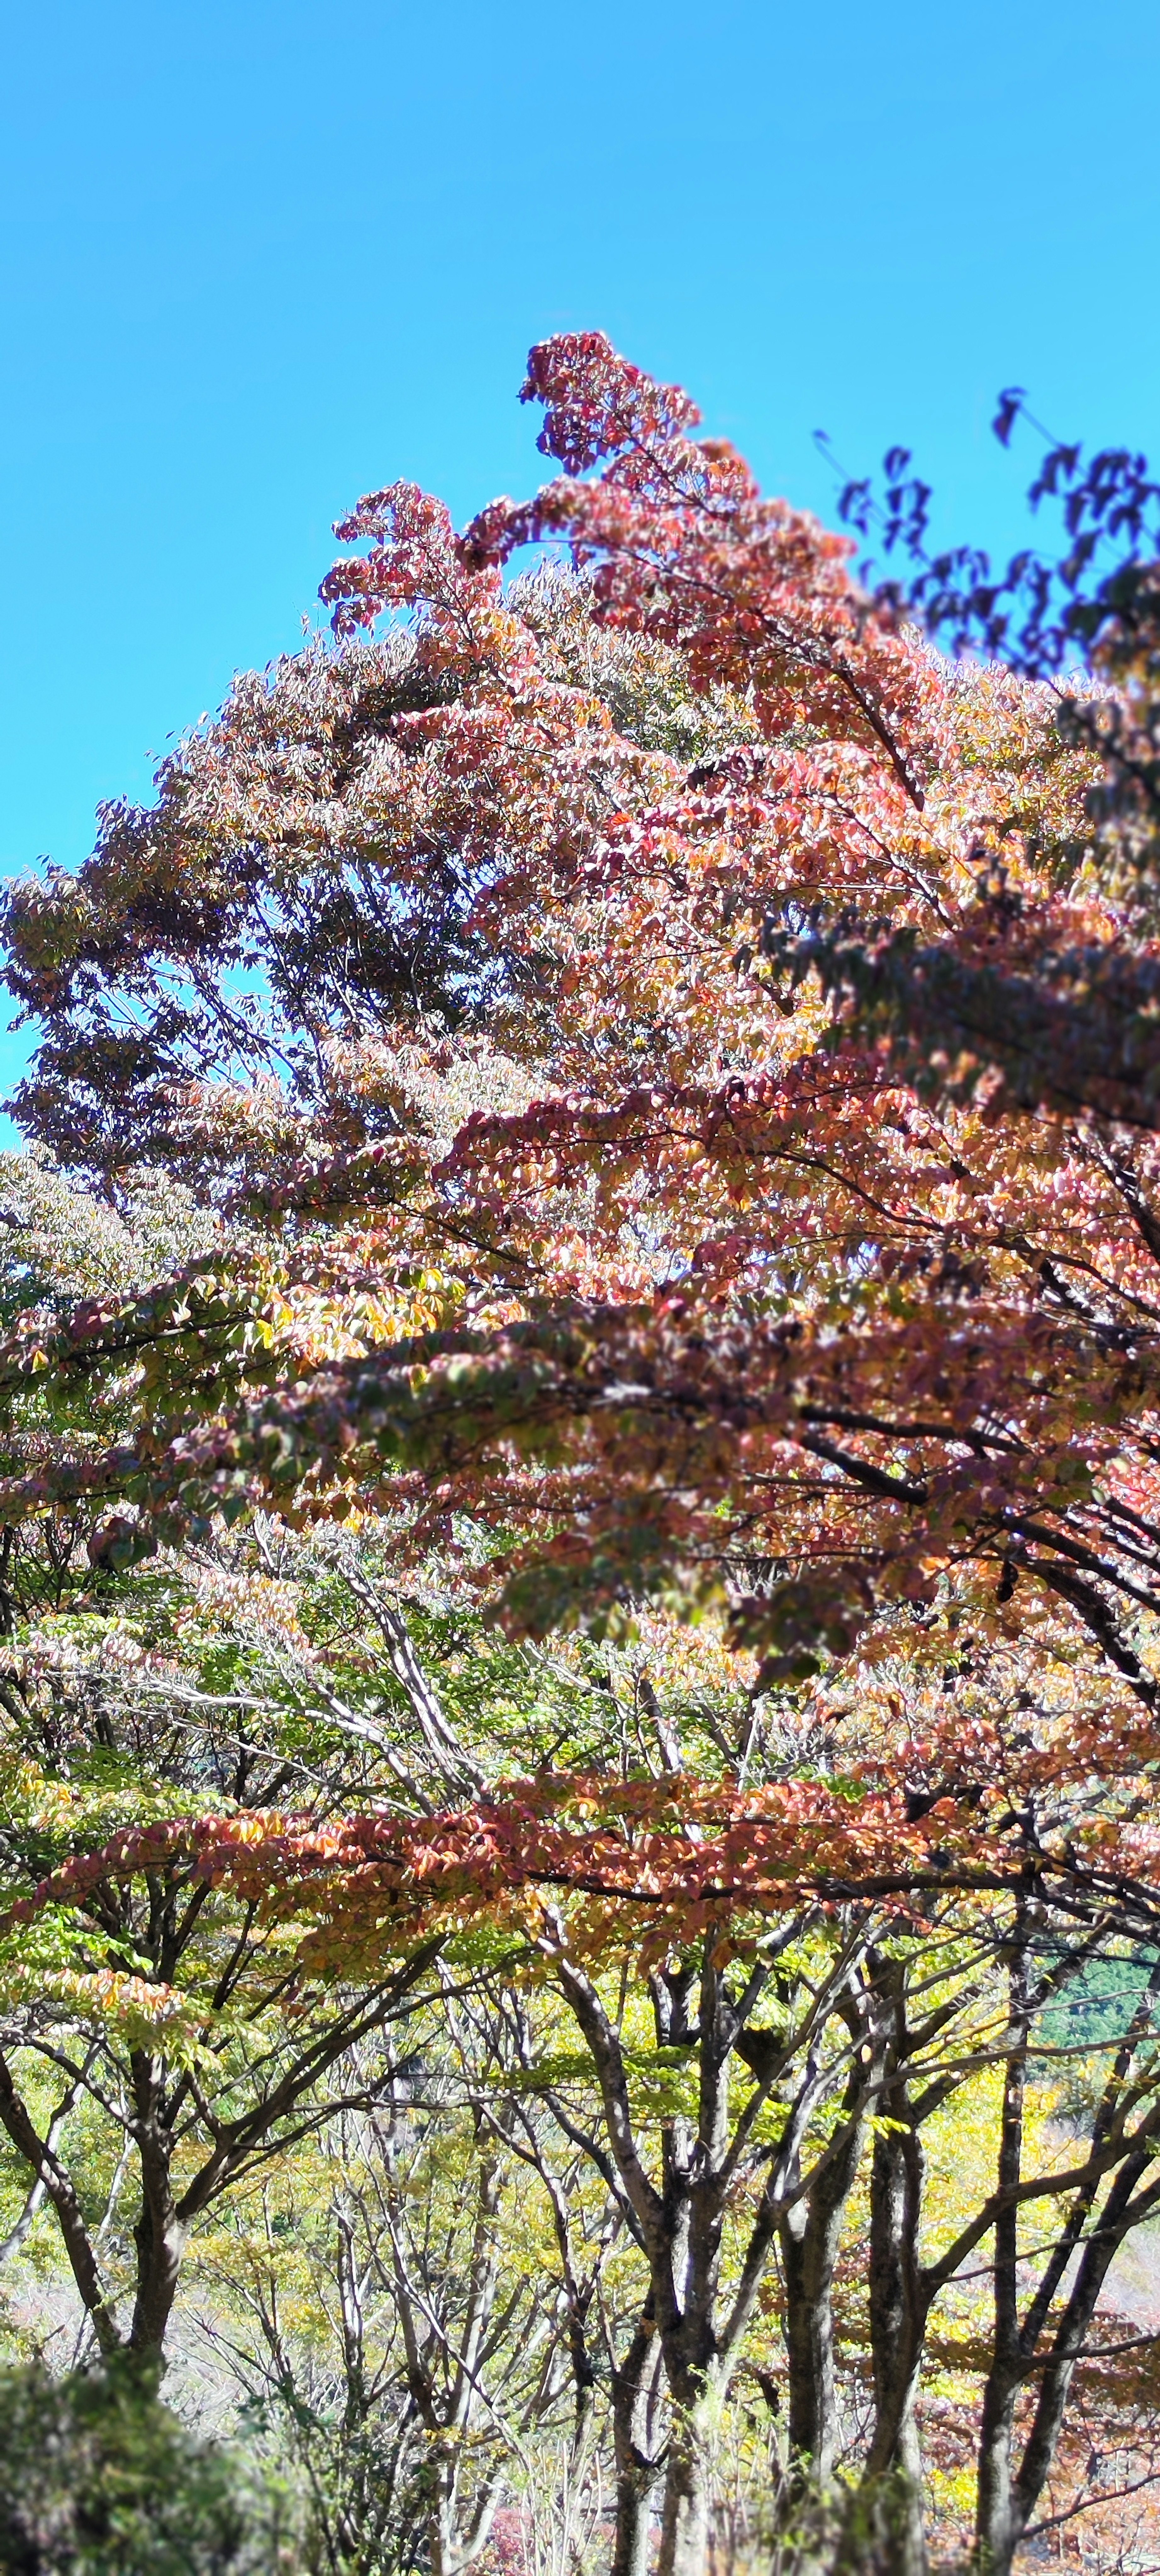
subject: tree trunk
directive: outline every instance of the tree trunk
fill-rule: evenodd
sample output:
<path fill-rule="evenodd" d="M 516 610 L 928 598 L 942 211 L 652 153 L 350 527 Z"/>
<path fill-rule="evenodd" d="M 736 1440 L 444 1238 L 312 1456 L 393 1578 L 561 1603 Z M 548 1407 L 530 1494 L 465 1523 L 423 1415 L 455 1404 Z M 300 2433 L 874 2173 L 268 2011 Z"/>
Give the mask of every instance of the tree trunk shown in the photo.
<path fill-rule="evenodd" d="M 927 2561 L 920 2456 L 916 2429 L 912 2418 L 905 2428 L 890 2468 L 874 2477 L 865 2472 L 843 2513 L 841 2536 L 829 2576 L 926 2576 Z"/>
<path fill-rule="evenodd" d="M 1109 2267 L 1132 2224 L 1151 2214 L 1160 2195 L 1160 2186 L 1154 2185 L 1137 2199 L 1135 2191 L 1153 2163 L 1149 2150 L 1130 2156 L 1116 2178 L 1099 2219 L 1088 2240 L 1055 2337 L 1039 2373 L 1038 2399 L 1014 2490 L 1020 2533 L 1030 2520 L 1049 2475 L 1063 2427 L 1073 2374 L 1084 2346 Z"/>
<path fill-rule="evenodd" d="M 623 2364 L 612 2369 L 613 2430 L 616 2478 L 616 2521 L 611 2576 L 647 2576 L 650 2553 L 651 2506 L 661 2476 L 660 2465 L 653 2453 L 653 2418 L 657 2402 L 661 2355 L 650 2302 L 639 2322 Z"/>
<path fill-rule="evenodd" d="M 810 2227 L 807 2205 L 801 2203 L 789 2212 L 780 2233 L 785 2283 L 785 2334 L 788 2364 L 788 2439 L 792 2482 L 796 2485 L 811 2477 L 824 2486 L 831 2473 L 836 2439 L 830 2283 L 820 2259 L 818 2232 Z"/>
<path fill-rule="evenodd" d="M 647 2576 L 650 2562 L 651 2508 L 659 2474 L 655 2464 L 644 2470 L 632 2465 L 623 2469 L 618 2462 L 615 2495 L 615 2534 L 610 2576 Z"/>
<path fill-rule="evenodd" d="M 425 2474 L 429 2480 L 427 2521 L 431 2568 L 431 2576 L 459 2576 L 460 2555 L 458 2545 L 456 2479 L 456 2443 L 437 2437 L 429 2443 Z"/>
<path fill-rule="evenodd" d="M 1013 2480 L 1012 2446 L 1015 2403 L 1022 2373 L 1018 2310 L 1018 2252 L 1015 2195 L 1021 2178 L 1027 2049 L 1031 2015 L 1031 1979 L 1026 1924 L 1022 1919 L 1009 1955 L 1009 2051 L 1005 2072 L 997 2176 L 998 2187 L 1006 2202 L 996 2219 L 993 2257 L 994 2341 L 992 2365 L 984 2389 L 978 2460 L 975 2562 L 981 2576 L 1008 2576 L 1022 2526 Z"/>
<path fill-rule="evenodd" d="M 1017 2382 L 1004 2371 L 993 2367 L 985 2388 L 979 2446 L 975 2560 L 980 2576 L 1008 2576 L 1020 2531 L 1012 2481 L 1012 2433 Z"/>
<path fill-rule="evenodd" d="M 699 2404 L 678 2410 L 674 2403 L 670 2433 L 660 2548 L 656 2576 L 704 2576 L 708 2545 L 710 2500 L 704 2431 Z"/>
<path fill-rule="evenodd" d="M 15 2086 L 5 2058 L 0 2052 L 0 2122 L 54 2207 L 76 2285 L 104 2360 L 122 2349 L 122 2339 L 102 2282 L 96 2252 L 83 2217 L 80 2201 L 71 2177 L 57 2155 L 51 2140 L 43 2140 Z"/>
<path fill-rule="evenodd" d="M 913 2395 L 900 2430 L 893 2469 L 885 2484 L 883 2499 L 884 2522 L 892 2553 L 887 2562 L 892 2576 L 926 2576 L 927 2558 L 921 2451 L 913 2412 Z"/>
<path fill-rule="evenodd" d="M 928 2305 L 917 2256 L 924 2159 L 918 2130 L 909 2118 L 904 2085 L 884 2092 L 884 2109 L 891 2123 L 876 2133 L 872 2160 L 869 2280 L 869 2314 L 875 2405 L 874 2428 L 858 2494 L 851 2502 L 850 2528 L 864 2534 L 873 2562 L 891 2570 L 891 2576 L 925 2576 L 926 2556 L 920 2451 L 914 2409 Z"/>
<path fill-rule="evenodd" d="M 833 2340 L 832 2287 L 843 2218 L 858 2168 L 865 2133 L 866 2091 L 860 2075 L 852 2080 L 846 2106 L 850 2114 L 807 2195 L 788 2208 L 779 2229 L 785 2287 L 785 2330 L 789 2381 L 788 2436 L 791 2492 L 813 2485 L 823 2489 L 831 2482 L 838 2435 Z"/>
<path fill-rule="evenodd" d="M 170 2213 L 158 2224 L 147 2202 L 133 2230 L 137 2252 L 135 2301 L 128 2349 L 133 2353 L 155 2362 L 159 2371 L 165 2370 L 164 2343 L 176 2295 L 186 2235 Z"/>

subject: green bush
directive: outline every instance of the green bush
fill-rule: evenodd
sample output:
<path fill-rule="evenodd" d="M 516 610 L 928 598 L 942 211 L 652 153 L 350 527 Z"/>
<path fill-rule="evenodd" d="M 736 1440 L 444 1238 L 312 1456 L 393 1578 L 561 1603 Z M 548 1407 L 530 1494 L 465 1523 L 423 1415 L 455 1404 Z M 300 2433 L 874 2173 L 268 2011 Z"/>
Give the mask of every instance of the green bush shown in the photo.
<path fill-rule="evenodd" d="M 198 2443 L 159 2400 L 155 2386 L 126 2364 L 54 2380 L 40 2367 L 0 2370 L 0 2576 L 260 2576 L 290 2576 L 297 2563 L 284 2496 L 222 2445 Z"/>

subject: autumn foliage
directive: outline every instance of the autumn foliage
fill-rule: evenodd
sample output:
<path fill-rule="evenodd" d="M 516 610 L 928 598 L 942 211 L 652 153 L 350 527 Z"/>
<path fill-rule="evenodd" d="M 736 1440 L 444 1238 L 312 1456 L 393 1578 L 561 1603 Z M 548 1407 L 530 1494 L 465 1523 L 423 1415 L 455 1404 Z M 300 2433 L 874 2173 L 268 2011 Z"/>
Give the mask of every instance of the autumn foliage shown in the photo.
<path fill-rule="evenodd" d="M 550 1767 L 418 1816 L 238 1812 L 148 1823 L 51 1871 L 17 1922 L 160 1869 L 301 1926 L 303 1980 L 377 1972 L 427 1939 L 510 1938 L 560 1978 L 599 2063 L 600 2023 L 581 1986 L 612 1958 L 753 1963 L 776 1922 L 859 1924 L 870 2092 L 844 2095 L 852 2178 L 880 2103 L 917 2136 L 907 2043 L 886 2038 L 889 1944 L 988 1940 L 1024 1980 L 1004 2026 L 1016 2057 L 1046 1996 L 1033 1962 L 1052 1940 L 1156 1941 L 1160 1567 L 1160 951 L 1148 907 L 1140 775 L 1123 728 L 1151 724 L 1143 580 L 1069 637 L 1090 661 L 1064 688 L 1033 660 L 944 659 L 903 597 L 858 578 L 851 540 L 759 492 L 742 458 L 700 431 L 695 406 L 584 333 L 533 349 L 525 388 L 559 474 L 529 501 L 494 501 L 458 536 L 443 505 L 404 483 L 367 496 L 336 530 L 346 551 L 321 585 L 337 638 L 253 678 L 161 767 L 154 808 L 111 808 L 80 876 L 20 885 L 9 902 L 10 986 L 45 1034 L 17 1107 L 29 1132 L 114 1195 L 143 1164 L 176 1176 L 209 1213 L 208 1247 L 146 1293 L 21 1318 L 0 1348 L 6 1524 L 75 1510 L 98 1577 L 271 1511 L 295 1528 L 375 1522 L 401 1580 L 434 1552 L 511 1639 L 628 1634 L 643 1608 L 722 1620 L 751 1692 L 827 1729 L 827 1754 L 748 1779 L 749 1741 L 699 1776 L 670 1748 L 655 1777 Z M 1018 2508 L 989 2494 L 978 2561 L 999 2568 L 1042 2487 L 1082 2338 L 1043 2362 L 1061 2271 L 1001 2396 L 1009 2450 L 1019 2372 L 1046 2371 Z M 1145 2172 L 1153 2135 L 1109 2110 L 1071 2243 L 1079 2244 L 1106 2174 Z M 909 2474 L 910 2405 L 932 2287 L 891 2416 L 883 2345 L 875 2475 Z M 672 2327 L 665 2362 L 683 2407 L 709 2370 Z M 1026 2193 L 1011 2167 L 987 2224 Z M 955 593 L 963 642 L 980 601 Z"/>

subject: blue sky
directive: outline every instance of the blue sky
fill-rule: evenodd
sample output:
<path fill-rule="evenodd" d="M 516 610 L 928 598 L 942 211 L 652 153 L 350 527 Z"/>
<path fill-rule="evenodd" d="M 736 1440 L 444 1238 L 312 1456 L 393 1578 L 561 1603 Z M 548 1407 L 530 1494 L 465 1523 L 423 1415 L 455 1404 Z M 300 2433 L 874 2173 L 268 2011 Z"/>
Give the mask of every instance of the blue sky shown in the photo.
<path fill-rule="evenodd" d="M 234 669 L 293 646 L 333 549 L 328 523 L 363 490 L 404 473 L 444 493 L 459 516 L 536 476 L 532 422 L 514 400 L 528 342 L 556 328 L 599 325 L 652 370 L 681 378 L 772 487 L 824 510 L 832 495 L 810 435 L 821 424 L 857 471 L 901 438 L 940 490 L 943 530 L 1004 546 L 1017 534 L 1025 458 L 1005 462 L 986 429 L 997 388 L 1020 381 L 1042 415 L 1068 433 L 1159 448 L 1160 16 L 1155 0 L 969 2 L 966 7 L 783 6 L 783 0 L 591 0 L 587 8 L 455 0 L 102 0 L 42 0 L 7 16 L 0 166 L 0 550 L 0 871 L 84 857 L 100 797 L 147 794 L 151 753 L 220 699 Z M 20 1050 L 0 1040 L 0 1082 Z"/>

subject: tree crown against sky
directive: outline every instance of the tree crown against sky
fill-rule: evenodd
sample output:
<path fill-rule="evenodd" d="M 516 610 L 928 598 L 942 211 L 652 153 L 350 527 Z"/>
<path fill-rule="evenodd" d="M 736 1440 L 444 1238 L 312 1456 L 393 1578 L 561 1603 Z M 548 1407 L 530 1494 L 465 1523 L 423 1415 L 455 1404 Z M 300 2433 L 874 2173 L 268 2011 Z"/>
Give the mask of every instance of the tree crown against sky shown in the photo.
<path fill-rule="evenodd" d="M 593 338 L 537 352 L 532 383 L 568 473 L 526 509 L 496 505 L 457 543 L 444 513 L 409 488 L 372 498 L 342 529 L 369 544 L 325 584 L 346 629 L 389 607 L 414 611 L 412 635 L 331 663 L 314 655 L 239 689 L 225 716 L 166 765 L 157 810 L 115 814 L 81 879 L 17 891 L 10 916 L 14 983 L 48 1025 L 25 1116 L 114 1176 L 132 1150 L 226 1175 L 234 1207 L 281 1218 L 281 1329 L 241 1275 L 192 1274 L 173 1307 L 84 1322 L 85 1379 L 139 1347 L 150 1406 L 135 1467 L 119 1452 L 62 1468 L 181 1512 L 275 1483 L 284 1496 L 375 1473 L 381 1499 L 443 1469 L 442 1508 L 487 1495 L 491 1441 L 509 1519 L 519 1479 L 541 1520 L 567 1489 L 571 1527 L 534 1556 L 540 1604 L 684 1573 L 694 1584 L 765 1554 L 761 1493 L 799 1528 L 801 1572 L 738 1615 L 792 1658 L 795 1621 L 847 1636 L 876 1596 L 922 1606 L 939 1563 L 987 1561 L 1066 1600 L 1134 1676 L 1115 1610 L 1148 1589 L 1120 1545 L 1134 1502 L 1098 1483 L 1146 1372 L 1151 951 L 1114 910 L 1084 822 L 1096 751 L 1061 734 L 1045 688 L 946 666 L 855 587 L 842 543 L 759 494 L 732 452 L 692 440 L 688 401 L 658 392 Z M 649 735 L 648 682 L 654 658 L 672 656 L 720 750 L 684 767 Z M 492 561 L 524 540 L 564 536 L 586 590 L 504 599 Z M 593 640 L 632 677 L 621 720 L 568 666 Z M 1004 1119 L 1002 1000 L 1015 993 L 1023 1119 Z M 347 1345 L 311 1340 L 310 1318 L 330 1287 L 353 1294 Z M 206 1429 L 167 1408 L 181 1405 L 191 1334 L 208 1360 Z M 914 1007 L 929 988 L 946 1035 L 949 986 L 968 999 L 952 1061 Z M 427 1369 L 390 1324 L 452 1332 Z M 239 1009 L 231 985 L 258 966 L 269 1007 Z M 1060 1113 L 1089 1092 L 1117 1141 Z M 10 1357 L 11 1383 L 57 1350 L 35 1338 Z M 466 1080 L 508 1096 L 465 1118 Z M 1094 1233 L 1116 1242 L 1107 1270 L 1089 1258 Z"/>

